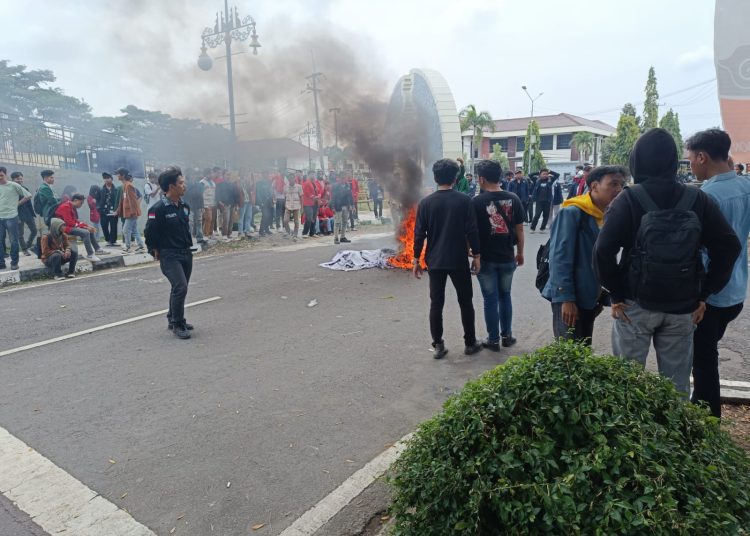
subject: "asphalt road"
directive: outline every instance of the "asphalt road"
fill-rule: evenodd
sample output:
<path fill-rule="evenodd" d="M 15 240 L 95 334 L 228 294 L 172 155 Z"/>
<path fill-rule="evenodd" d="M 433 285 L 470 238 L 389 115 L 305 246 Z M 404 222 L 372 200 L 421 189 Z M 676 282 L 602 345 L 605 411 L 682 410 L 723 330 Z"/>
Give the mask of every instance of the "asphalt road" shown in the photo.
<path fill-rule="evenodd" d="M 188 309 L 188 320 L 197 326 L 191 341 L 178 341 L 167 331 L 164 317 L 139 321 L 0 358 L 0 425 L 160 535 L 179 534 L 204 535 L 277 534 L 362 466 L 438 410 L 446 398 L 483 371 L 503 362 L 512 353 L 484 351 L 473 357 L 464 357 L 456 295 L 449 290 L 446 311 L 446 340 L 450 353 L 444 361 L 433 361 L 429 343 L 427 283 L 395 269 L 343 273 L 319 268 L 339 249 L 334 244 L 295 251 L 256 251 L 196 259 L 188 303 L 218 295 L 221 300 Z M 156 265 L 65 282 L 0 291 L 0 304 L 4 313 L 0 351 L 164 309 L 169 288 Z M 514 283 L 515 333 L 520 342 L 512 354 L 523 353 L 551 340 L 551 312 L 533 286 L 533 257 L 545 235 L 529 235 L 528 266 L 519 269 Z M 748 380 L 750 369 L 741 349 L 747 344 L 748 313 L 730 327 L 723 349 L 722 378 Z M 36 536 L 42 532 L 0 495 L 0 535 Z M 603 314 L 595 332 L 595 349 L 608 352 L 610 319 Z M 391 238 L 353 244 L 358 249 L 393 246 Z M 478 333 L 484 334 L 480 293 L 475 282 Z M 249 527 L 266 524 L 255 532 Z"/>

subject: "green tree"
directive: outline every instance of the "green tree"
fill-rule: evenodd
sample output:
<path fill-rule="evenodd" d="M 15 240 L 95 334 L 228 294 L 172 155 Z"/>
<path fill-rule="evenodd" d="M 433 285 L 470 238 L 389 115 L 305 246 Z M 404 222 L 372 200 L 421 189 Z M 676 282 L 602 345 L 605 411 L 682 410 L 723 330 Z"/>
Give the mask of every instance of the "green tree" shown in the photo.
<path fill-rule="evenodd" d="M 529 124 L 525 138 L 523 158 L 523 170 L 527 175 L 532 172 L 538 171 L 546 166 L 545 160 L 539 148 L 540 136 L 539 126 L 535 120 L 531 120 Z M 532 144 L 532 139 L 534 140 Z"/>
<path fill-rule="evenodd" d="M 657 127 L 658 121 L 658 102 L 659 96 L 657 86 L 657 81 L 654 68 L 650 66 L 647 82 L 645 88 L 645 99 L 643 113 L 643 123 L 642 127 L 643 131 Z"/>
<path fill-rule="evenodd" d="M 579 161 L 583 162 L 587 160 L 589 156 L 593 153 L 595 141 L 594 135 L 592 133 L 582 131 L 577 133 L 573 136 L 572 141 L 579 153 Z"/>
<path fill-rule="evenodd" d="M 637 115 L 637 111 L 635 107 L 632 103 L 626 103 L 623 107 L 621 113 L 635 117 L 636 121 L 640 128 L 642 121 L 641 117 Z"/>
<path fill-rule="evenodd" d="M 480 145 L 483 138 L 484 129 L 494 133 L 494 121 L 490 113 L 486 111 L 477 112 L 475 105 L 468 105 L 459 112 L 460 127 L 461 131 L 472 130 L 472 135 L 470 145 L 470 149 L 471 161 L 470 168 L 473 174 L 474 164 L 474 147 Z"/>
<path fill-rule="evenodd" d="M 498 162 L 503 170 L 506 171 L 510 168 L 509 161 L 506 155 L 502 151 L 502 147 L 500 143 L 495 143 L 492 148 L 491 159 Z"/>
<path fill-rule="evenodd" d="M 670 108 L 666 114 L 661 119 L 658 126 L 668 131 L 672 136 L 676 144 L 679 157 L 682 158 L 684 145 L 680 130 L 679 119 L 679 115 Z"/>
<path fill-rule="evenodd" d="M 637 123 L 635 117 L 627 114 L 621 114 L 616 130 L 615 135 L 606 140 L 603 150 L 603 160 L 605 164 L 627 166 L 629 162 L 630 154 L 634 145 L 641 133 Z"/>

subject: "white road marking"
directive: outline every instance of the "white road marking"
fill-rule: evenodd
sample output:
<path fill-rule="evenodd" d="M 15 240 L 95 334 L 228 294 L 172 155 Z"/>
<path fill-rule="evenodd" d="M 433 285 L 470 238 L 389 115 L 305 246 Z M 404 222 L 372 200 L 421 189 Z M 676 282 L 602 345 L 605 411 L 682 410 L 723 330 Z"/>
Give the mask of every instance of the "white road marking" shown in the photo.
<path fill-rule="evenodd" d="M 0 294 L 2 294 L 24 290 L 32 289 L 51 285 L 64 284 L 71 285 L 78 281 L 86 280 L 90 278 L 112 275 L 154 267 L 155 262 L 150 262 L 130 267 L 111 269 L 107 269 L 84 275 L 72 280 L 63 280 L 57 281 L 53 280 L 27 284 L 8 288 L 9 289 L 0 290 Z M 216 254 L 193 258 L 195 263 L 196 262 L 219 257 L 220 255 Z"/>
<path fill-rule="evenodd" d="M 0 492 L 18 508 L 30 516 L 33 522 L 50 534 L 56 535 L 62 533 L 71 536 L 155 536 L 154 532 L 132 518 L 129 514 L 95 492 L 4 429 L 0 427 L 0 478 Z"/>
<path fill-rule="evenodd" d="M 13 354 L 70 339 L 126 324 L 157 316 L 166 314 L 169 310 L 166 309 L 154 312 L 111 323 L 86 329 L 84 330 L 19 347 L 0 352 L 0 357 L 4 357 Z M 219 300 L 220 296 L 213 297 L 186 304 L 185 308 L 193 307 L 199 305 Z"/>
<path fill-rule="evenodd" d="M 412 434 L 408 434 L 395 444 L 369 462 L 362 468 L 355 473 L 282 532 L 279 536 L 310 536 L 322 527 L 341 510 L 376 480 L 381 477 L 398 458 L 405 449 L 407 441 L 411 438 Z"/>

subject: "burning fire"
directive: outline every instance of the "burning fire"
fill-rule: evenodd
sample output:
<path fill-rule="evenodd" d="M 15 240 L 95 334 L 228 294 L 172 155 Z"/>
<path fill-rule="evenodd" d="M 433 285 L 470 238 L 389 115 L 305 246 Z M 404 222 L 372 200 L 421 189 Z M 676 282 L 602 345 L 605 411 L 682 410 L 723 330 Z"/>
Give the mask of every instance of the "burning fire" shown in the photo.
<path fill-rule="evenodd" d="M 389 264 L 394 267 L 408 270 L 412 269 L 414 256 L 413 254 L 414 240 L 414 234 L 416 219 L 416 205 L 408 209 L 408 216 L 401 222 L 398 239 L 401 244 L 400 252 L 388 260 Z M 426 264 L 424 259 L 426 251 L 426 246 L 422 251 L 420 261 L 421 267 L 425 270 Z"/>

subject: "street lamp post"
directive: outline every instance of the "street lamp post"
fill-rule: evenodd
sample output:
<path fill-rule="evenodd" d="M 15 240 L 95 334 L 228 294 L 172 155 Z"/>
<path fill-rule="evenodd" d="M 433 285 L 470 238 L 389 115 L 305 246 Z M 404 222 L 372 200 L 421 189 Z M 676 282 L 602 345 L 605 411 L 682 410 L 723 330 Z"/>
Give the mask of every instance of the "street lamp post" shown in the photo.
<path fill-rule="evenodd" d="M 215 48 L 224 43 L 226 50 L 227 76 L 231 143 L 232 164 L 236 164 L 236 127 L 233 88 L 232 57 L 232 41 L 245 41 L 250 37 L 251 41 L 248 46 L 253 49 L 253 54 L 257 55 L 260 45 L 256 31 L 256 23 L 250 15 L 240 19 L 236 5 L 231 12 L 228 5 L 228 0 L 224 0 L 224 12 L 217 13 L 214 28 L 206 27 L 202 34 L 202 40 L 201 53 L 198 60 L 198 65 L 202 70 L 207 71 L 211 69 L 213 62 L 207 53 L 207 48 Z"/>
<path fill-rule="evenodd" d="M 534 115 L 534 105 L 535 101 L 539 99 L 543 94 L 541 91 L 535 98 L 532 98 L 528 91 L 525 85 L 522 88 L 530 100 L 531 102 L 531 109 L 530 120 L 529 125 L 533 121 Z M 533 144 L 536 141 L 534 136 L 530 134 L 530 146 L 527 148 L 529 157 L 528 158 L 527 169 L 530 174 L 531 156 L 531 152 Z"/>

